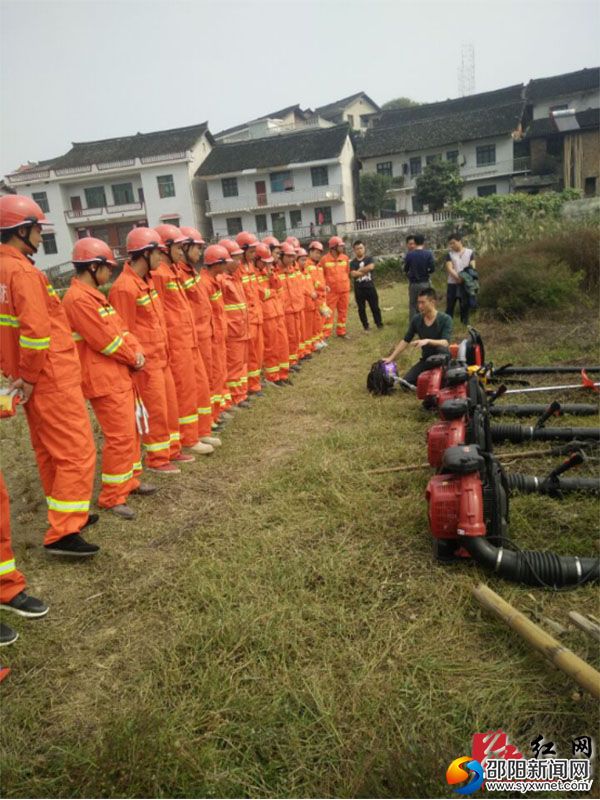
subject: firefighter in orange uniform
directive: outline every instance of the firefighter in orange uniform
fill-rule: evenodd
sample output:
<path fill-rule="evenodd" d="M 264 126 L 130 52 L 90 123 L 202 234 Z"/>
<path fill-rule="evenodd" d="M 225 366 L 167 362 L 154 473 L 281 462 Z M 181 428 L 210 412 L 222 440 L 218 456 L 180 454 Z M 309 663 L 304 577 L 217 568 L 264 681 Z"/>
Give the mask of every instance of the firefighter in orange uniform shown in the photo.
<path fill-rule="evenodd" d="M 323 253 L 323 246 L 317 239 L 309 244 L 309 259 L 307 263 L 307 268 L 311 271 L 313 279 L 313 284 L 317 293 L 317 299 L 315 303 L 315 314 L 313 320 L 313 333 L 315 340 L 315 347 L 317 351 L 321 350 L 327 346 L 323 333 L 323 328 L 326 315 L 331 313 L 327 305 L 327 294 L 330 290 L 326 285 L 323 267 L 319 263 Z"/>
<path fill-rule="evenodd" d="M 282 268 L 279 276 L 284 289 L 284 301 L 285 315 L 289 346 L 289 358 L 290 370 L 296 372 L 300 370 L 299 360 L 300 346 L 302 335 L 301 318 L 304 308 L 304 294 L 299 272 L 296 267 L 296 251 L 294 246 L 285 241 L 281 247 Z"/>
<path fill-rule="evenodd" d="M 65 311 L 55 291 L 43 273 L 36 269 L 31 259 L 42 240 L 42 225 L 50 224 L 37 204 L 28 197 L 16 195 L 0 196 L 0 362 L 3 375 L 11 379 L 11 388 L 21 392 L 48 508 L 49 528 L 45 535 L 44 548 L 51 554 L 85 557 L 94 555 L 100 548 L 84 540 L 79 531 L 97 521 L 98 516 L 89 514 L 96 455 L 90 422 L 81 388 L 81 369 Z"/>
<path fill-rule="evenodd" d="M 256 260 L 255 265 L 259 295 L 262 305 L 264 349 L 264 368 L 266 379 L 271 383 L 281 387 L 280 374 L 281 351 L 278 340 L 278 316 L 281 316 L 280 306 L 276 292 L 279 282 L 275 278 L 276 284 L 272 287 L 273 277 L 272 273 L 273 257 L 269 246 L 260 242 L 256 247 Z"/>
<path fill-rule="evenodd" d="M 29 595 L 25 592 L 26 582 L 22 573 L 17 569 L 11 541 L 10 514 L 9 498 L 3 475 L 0 470 L 0 609 L 7 610 L 27 618 L 38 618 L 46 615 L 49 609 L 41 600 Z M 0 646 L 12 644 L 18 639 L 18 634 L 6 624 L 0 621 Z M 5 406 L 0 404 L 0 418 L 14 416 L 16 407 L 16 398 L 3 395 L 3 400 L 7 401 Z"/>
<path fill-rule="evenodd" d="M 211 401 L 213 412 L 213 422 L 223 424 L 232 417 L 226 410 L 232 405 L 232 397 L 227 385 L 227 327 L 221 282 L 221 277 L 225 269 L 226 264 L 230 257 L 227 249 L 216 245 L 210 245 L 206 250 L 203 257 L 204 266 L 200 272 L 201 282 L 211 303 L 212 319 L 211 356 L 211 372 L 210 379 L 212 396 Z"/>
<path fill-rule="evenodd" d="M 251 407 L 248 401 L 248 355 L 250 331 L 246 299 L 239 270 L 239 266 L 243 252 L 237 244 L 224 238 L 218 244 L 228 250 L 231 261 L 226 261 L 226 270 L 221 277 L 221 283 L 227 327 L 227 386 L 232 396 L 232 409 Z"/>
<path fill-rule="evenodd" d="M 133 493 L 145 496 L 156 493 L 155 487 L 140 482 L 141 471 L 140 436 L 143 431 L 136 426 L 136 407 L 142 415 L 140 403 L 135 394 L 131 371 L 143 369 L 145 360 L 140 344 L 126 328 L 120 317 L 99 288 L 110 281 L 113 269 L 118 267 L 112 252 L 106 242 L 90 237 L 77 240 L 71 257 L 77 274 L 64 298 L 63 303 L 77 346 L 82 367 L 82 386 L 84 395 L 90 402 L 103 432 L 104 444 L 102 462 L 102 489 L 99 496 L 98 505 L 125 519 L 135 519 L 135 511 L 127 505 L 127 497 Z M 144 424 L 140 418 L 139 427 Z"/>
<path fill-rule="evenodd" d="M 285 311 L 285 300 L 286 296 L 285 283 L 285 277 L 283 277 L 283 267 L 281 261 L 281 244 L 274 236 L 268 236 L 263 239 L 263 243 L 268 245 L 274 260 L 271 271 L 270 286 L 275 295 L 277 314 L 277 343 L 279 354 L 279 362 L 278 385 L 292 385 L 289 375 L 289 357 L 290 353 Z"/>
<path fill-rule="evenodd" d="M 236 237 L 236 243 L 244 251 L 239 267 L 240 276 L 244 290 L 248 312 L 250 332 L 248 359 L 248 396 L 260 397 L 265 396 L 261 390 L 261 373 L 264 356 L 263 311 L 258 289 L 256 272 L 254 263 L 255 259 L 256 247 L 259 243 L 256 237 L 248 232 L 242 231 Z"/>
<path fill-rule="evenodd" d="M 181 232 L 188 240 L 182 245 L 184 258 L 178 265 L 182 273 L 184 289 L 190 304 L 196 328 L 197 350 L 195 360 L 198 397 L 199 433 L 203 441 L 215 447 L 220 446 L 221 440 L 213 436 L 206 438 L 216 423 L 213 417 L 213 392 L 211 384 L 212 368 L 212 339 L 213 333 L 212 310 L 209 293 L 197 271 L 205 242 L 199 231 L 190 227 L 180 227 Z"/>
<path fill-rule="evenodd" d="M 155 228 L 166 247 L 162 263 L 152 275 L 164 309 L 169 341 L 170 364 L 176 386 L 179 414 L 179 423 L 182 446 L 202 455 L 210 455 L 221 444 L 220 439 L 210 443 L 212 418 L 208 380 L 199 352 L 194 317 L 183 284 L 185 279 L 178 263 L 184 260 L 182 246 L 187 240 L 177 226 L 164 224 Z"/>
<path fill-rule="evenodd" d="M 312 358 L 311 354 L 315 349 L 315 344 L 313 334 L 313 320 L 315 311 L 317 296 L 312 277 L 312 272 L 308 264 L 308 252 L 303 248 L 299 246 L 296 250 L 297 258 L 297 263 L 303 289 L 304 301 L 304 308 L 301 316 L 301 320 L 303 341 L 303 354 L 301 357 L 304 361 Z"/>
<path fill-rule="evenodd" d="M 176 389 L 169 363 L 168 337 L 163 308 L 151 276 L 161 263 L 160 249 L 164 246 L 156 230 L 144 227 L 136 227 L 127 235 L 126 246 L 130 259 L 114 283 L 109 293 L 110 304 L 116 309 L 126 328 L 137 339 L 143 349 L 145 360 L 144 369 L 133 373 L 133 381 L 148 413 L 147 428 L 142 437 L 147 467 L 152 471 L 163 474 L 180 474 L 179 463 L 194 462 L 194 456 L 181 452 Z"/>
<path fill-rule="evenodd" d="M 319 264 L 324 270 L 326 283 L 330 290 L 327 303 L 332 312 L 336 312 L 337 316 L 336 323 L 336 334 L 340 337 L 346 336 L 346 324 L 349 301 L 350 284 L 349 271 L 349 261 L 347 255 L 343 252 L 345 245 L 342 237 L 334 236 L 329 239 L 329 252 L 321 258 Z M 333 328 L 333 316 L 324 323 L 324 331 L 326 338 L 331 335 Z"/>

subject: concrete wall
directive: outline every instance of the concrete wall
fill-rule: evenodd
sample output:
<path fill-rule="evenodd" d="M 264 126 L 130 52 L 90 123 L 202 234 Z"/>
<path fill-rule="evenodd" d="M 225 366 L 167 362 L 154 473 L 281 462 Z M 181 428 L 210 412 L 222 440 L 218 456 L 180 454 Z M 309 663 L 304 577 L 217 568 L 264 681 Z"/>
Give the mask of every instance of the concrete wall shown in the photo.
<path fill-rule="evenodd" d="M 557 96 L 551 99 L 547 99 L 534 104 L 533 111 L 533 118 L 537 119 L 548 118 L 551 106 L 564 105 L 578 112 L 583 111 L 589 108 L 596 108 L 600 107 L 600 89 L 586 92 L 579 92 L 568 95 Z"/>

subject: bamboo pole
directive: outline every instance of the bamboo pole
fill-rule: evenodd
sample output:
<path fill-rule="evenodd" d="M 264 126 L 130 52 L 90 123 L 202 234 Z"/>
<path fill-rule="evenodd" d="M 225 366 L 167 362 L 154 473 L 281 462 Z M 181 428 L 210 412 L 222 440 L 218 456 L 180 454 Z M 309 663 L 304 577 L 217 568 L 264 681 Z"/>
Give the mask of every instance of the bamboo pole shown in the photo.
<path fill-rule="evenodd" d="M 551 449 L 544 450 L 533 450 L 509 453 L 511 452 L 495 454 L 499 460 L 506 459 L 511 461 L 521 459 L 547 456 L 550 457 L 558 454 Z M 431 468 L 430 462 L 422 462 L 417 464 L 385 467 L 367 470 L 368 474 L 382 474 L 396 472 L 408 472 Z"/>
<path fill-rule="evenodd" d="M 570 619 L 574 624 L 593 638 L 600 642 L 600 626 L 596 623 L 575 611 L 570 611 L 568 615 Z"/>
<path fill-rule="evenodd" d="M 590 665 L 560 643 L 492 590 L 486 584 L 480 584 L 472 590 L 478 602 L 502 620 L 520 635 L 525 641 L 549 660 L 559 669 L 569 676 L 596 699 L 600 699 L 600 674 Z"/>

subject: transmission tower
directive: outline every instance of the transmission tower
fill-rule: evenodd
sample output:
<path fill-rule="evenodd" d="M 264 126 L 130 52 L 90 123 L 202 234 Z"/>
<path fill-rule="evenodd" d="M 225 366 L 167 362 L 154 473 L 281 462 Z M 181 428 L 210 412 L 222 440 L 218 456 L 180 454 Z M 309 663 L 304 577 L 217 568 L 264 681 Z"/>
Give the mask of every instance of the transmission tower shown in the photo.
<path fill-rule="evenodd" d="M 458 89 L 460 96 L 466 96 L 474 93 L 475 89 L 475 60 L 474 45 L 471 43 L 463 43 L 461 49 L 460 60 L 458 72 Z"/>

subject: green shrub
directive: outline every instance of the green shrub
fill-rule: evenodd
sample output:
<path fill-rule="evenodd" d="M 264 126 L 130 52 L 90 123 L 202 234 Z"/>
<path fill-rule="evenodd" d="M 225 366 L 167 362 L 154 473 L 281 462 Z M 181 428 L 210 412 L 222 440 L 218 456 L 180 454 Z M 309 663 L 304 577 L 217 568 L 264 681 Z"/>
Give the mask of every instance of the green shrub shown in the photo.
<path fill-rule="evenodd" d="M 525 316 L 529 311 L 536 312 L 568 307 L 582 300 L 580 289 L 581 274 L 571 270 L 567 262 L 547 253 L 515 250 L 498 253 L 489 253 L 479 259 L 478 263 L 481 279 L 481 288 L 479 296 L 480 307 L 491 311 L 500 318 L 508 320 Z"/>
<path fill-rule="evenodd" d="M 396 257 L 387 257 L 376 261 L 376 280 L 382 283 L 388 283 L 398 281 L 404 279 L 405 275 L 403 269 L 403 265 L 401 259 Z"/>
<path fill-rule="evenodd" d="M 599 285 L 600 267 L 600 229 L 597 224 L 576 223 L 568 227 L 564 227 L 538 240 L 531 242 L 529 246 L 530 251 L 540 252 L 558 259 L 567 263 L 572 272 L 581 273 L 581 288 L 586 291 L 596 291 Z"/>

